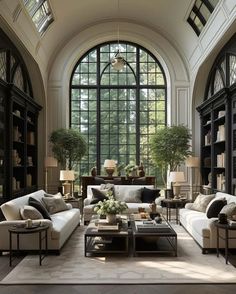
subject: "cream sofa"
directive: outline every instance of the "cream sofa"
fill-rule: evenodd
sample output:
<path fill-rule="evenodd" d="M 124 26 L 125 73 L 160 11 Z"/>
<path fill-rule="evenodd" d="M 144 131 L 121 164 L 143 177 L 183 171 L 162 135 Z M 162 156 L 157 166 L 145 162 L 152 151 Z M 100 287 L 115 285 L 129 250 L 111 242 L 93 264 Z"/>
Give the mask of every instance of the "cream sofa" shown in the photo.
<path fill-rule="evenodd" d="M 214 222 L 218 218 L 207 218 L 206 213 L 201 212 L 197 211 L 191 209 L 192 203 L 186 203 L 185 208 L 179 209 L 180 224 L 184 227 L 200 246 L 202 249 L 202 253 L 205 253 L 210 250 L 216 248 L 216 228 Z M 225 198 L 228 204 L 232 202 L 236 203 L 236 196 L 220 192 L 217 192 L 215 198 Z M 229 248 L 236 248 L 236 239 L 230 239 L 229 242 Z M 225 244 L 224 240 L 220 239 L 220 248 L 224 248 Z M 236 237 L 236 231 L 231 231 L 230 236 Z"/>
<path fill-rule="evenodd" d="M 70 204 L 68 206 L 68 210 L 63 211 L 50 215 L 51 219 L 52 220 L 46 219 L 35 220 L 35 222 L 41 221 L 42 224 L 49 224 L 48 235 L 48 250 L 57 252 L 58 253 L 63 245 L 77 226 L 80 224 L 80 210 L 76 208 L 72 208 Z M 32 197 L 40 201 L 44 195 L 46 191 L 40 190 L 39 191 L 14 199 L 5 203 L 1 205 L 1 209 L 6 220 L 0 222 L 0 252 L 9 251 L 9 236 L 8 229 L 14 225 L 20 224 L 25 222 L 25 220 L 22 220 L 20 214 L 20 208 L 28 204 L 29 197 Z M 20 235 L 20 250 L 38 250 L 38 234 L 28 234 L 26 235 Z M 16 240 L 14 240 L 13 246 L 16 246 Z"/>
<path fill-rule="evenodd" d="M 154 189 L 154 185 L 143 185 L 145 186 L 139 185 L 114 185 L 114 190 L 115 198 L 118 200 L 124 201 L 124 196 L 128 194 L 131 195 L 136 191 L 143 188 Z M 100 185 L 91 185 L 87 186 L 87 198 L 84 199 L 84 205 L 83 212 L 84 222 L 85 224 L 89 222 L 91 218 L 94 213 L 94 210 L 95 204 L 90 204 L 90 201 L 91 203 L 93 197 L 92 188 L 100 189 Z M 128 209 L 123 213 L 126 214 L 136 213 L 138 212 L 138 208 L 140 207 L 144 208 L 146 212 L 150 212 L 151 210 L 150 203 L 138 203 L 132 202 L 134 203 L 127 203 Z M 159 203 L 161 202 L 161 201 L 160 197 L 158 197 L 155 202 L 157 203 L 156 208 L 157 212 L 161 213 L 162 212 L 162 208 Z"/>

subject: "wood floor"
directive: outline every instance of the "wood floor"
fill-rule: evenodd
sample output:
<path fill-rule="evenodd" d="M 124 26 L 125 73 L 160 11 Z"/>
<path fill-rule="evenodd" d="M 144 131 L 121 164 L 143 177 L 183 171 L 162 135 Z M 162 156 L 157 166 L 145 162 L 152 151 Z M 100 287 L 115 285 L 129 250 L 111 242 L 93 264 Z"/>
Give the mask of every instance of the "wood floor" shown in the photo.
<path fill-rule="evenodd" d="M 36 294 L 40 293 L 47 294 L 67 294 L 65 293 L 74 294 L 155 294 L 183 294 L 187 293 L 194 294 L 231 294 L 235 294 L 236 284 L 217 284 L 212 285 L 208 284 L 175 285 L 145 285 L 139 284 L 141 285 L 0 285 L 0 294 Z M 9 266 L 9 261 L 8 256 L 0 256 L 0 280 L 8 274 L 11 269 Z"/>

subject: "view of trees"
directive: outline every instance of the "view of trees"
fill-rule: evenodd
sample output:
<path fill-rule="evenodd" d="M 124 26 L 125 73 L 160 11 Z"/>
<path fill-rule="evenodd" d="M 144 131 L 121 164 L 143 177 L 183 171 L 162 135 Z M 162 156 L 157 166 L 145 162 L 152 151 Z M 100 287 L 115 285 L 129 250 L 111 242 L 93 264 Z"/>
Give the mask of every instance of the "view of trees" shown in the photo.
<path fill-rule="evenodd" d="M 102 166 L 106 158 L 117 160 L 118 164 L 122 163 L 126 164 L 133 162 L 138 164 L 142 161 L 144 165 L 146 173 L 151 175 L 155 175 L 156 171 L 150 160 L 150 139 L 157 129 L 166 125 L 166 86 L 164 73 L 156 59 L 144 49 L 134 44 L 124 43 L 120 43 L 120 51 L 127 63 L 123 70 L 117 71 L 111 67 L 110 61 L 117 51 L 117 44 L 112 43 L 101 45 L 93 49 L 78 62 L 72 75 L 71 92 L 71 128 L 78 128 L 85 138 L 88 144 L 88 152 L 81 162 L 80 175 L 87 175 L 93 166 L 97 166 L 98 172 L 102 172 Z"/>

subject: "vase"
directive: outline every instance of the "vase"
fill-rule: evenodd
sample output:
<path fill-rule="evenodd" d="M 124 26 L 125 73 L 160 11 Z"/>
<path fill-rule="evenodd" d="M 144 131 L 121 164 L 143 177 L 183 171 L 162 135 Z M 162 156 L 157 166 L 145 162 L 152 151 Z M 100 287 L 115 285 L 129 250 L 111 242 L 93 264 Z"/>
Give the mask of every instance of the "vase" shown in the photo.
<path fill-rule="evenodd" d="M 116 222 L 116 214 L 107 214 L 106 216 L 106 220 L 107 220 L 109 224 L 115 224 Z"/>

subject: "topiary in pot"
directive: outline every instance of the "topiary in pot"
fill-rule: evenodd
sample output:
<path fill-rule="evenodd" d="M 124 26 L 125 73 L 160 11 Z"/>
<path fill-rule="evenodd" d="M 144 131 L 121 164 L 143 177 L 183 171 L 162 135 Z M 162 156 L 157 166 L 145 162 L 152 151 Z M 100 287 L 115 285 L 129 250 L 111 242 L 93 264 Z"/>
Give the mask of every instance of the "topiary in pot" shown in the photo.
<path fill-rule="evenodd" d="M 49 138 L 49 141 L 52 145 L 52 151 L 55 157 L 61 165 L 63 169 L 71 169 L 76 168 L 79 162 L 86 153 L 87 148 L 87 144 L 82 136 L 78 130 L 72 129 L 66 129 L 62 128 L 56 130 L 52 132 Z"/>
<path fill-rule="evenodd" d="M 171 171 L 175 171 L 180 164 L 185 161 L 188 156 L 191 155 L 191 151 L 189 150 L 190 146 L 189 142 L 192 137 L 189 129 L 186 126 L 181 125 L 177 126 L 166 126 L 158 130 L 154 135 L 151 142 L 151 157 L 154 163 L 160 168 L 162 175 L 163 182 L 166 186 L 166 176 L 168 169 Z"/>

